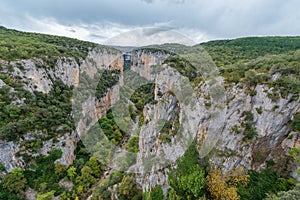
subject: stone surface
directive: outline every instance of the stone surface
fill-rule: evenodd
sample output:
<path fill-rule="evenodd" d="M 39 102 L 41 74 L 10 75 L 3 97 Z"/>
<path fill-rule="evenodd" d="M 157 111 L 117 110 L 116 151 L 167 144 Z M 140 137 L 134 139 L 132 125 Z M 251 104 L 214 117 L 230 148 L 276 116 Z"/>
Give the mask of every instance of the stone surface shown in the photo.
<path fill-rule="evenodd" d="M 139 151 L 136 165 L 129 169 L 135 172 L 135 179 L 139 186 L 145 190 L 149 190 L 158 184 L 162 187 L 165 194 L 169 187 L 168 182 L 168 168 L 165 168 L 167 162 L 172 167 L 176 167 L 176 159 L 183 155 L 190 141 L 182 142 L 181 137 L 190 138 L 198 137 L 198 149 L 202 158 L 212 152 L 215 155 L 210 158 L 211 165 L 219 166 L 227 171 L 242 165 L 246 169 L 253 169 L 258 170 L 266 167 L 266 161 L 270 160 L 277 161 L 288 154 L 289 149 L 299 145 L 296 133 L 290 130 L 287 123 L 295 113 L 300 111 L 300 99 L 291 102 L 291 95 L 272 101 L 267 95 L 273 90 L 266 85 L 259 85 L 251 89 L 257 91 L 254 96 L 249 95 L 243 82 L 226 87 L 226 107 L 220 110 L 217 104 L 210 104 L 212 100 L 206 97 L 210 95 L 210 88 L 208 83 L 202 82 L 191 92 L 180 84 L 183 80 L 178 72 L 170 70 L 164 71 L 155 77 L 151 73 L 151 67 L 161 63 L 166 55 L 138 52 L 133 58 L 133 64 L 131 69 L 151 81 L 156 82 L 155 89 L 155 99 L 159 103 L 152 105 L 147 105 L 143 112 L 148 124 L 143 126 L 139 141 Z M 77 86 L 79 82 L 79 73 L 84 71 L 91 77 L 100 69 L 123 69 L 123 62 L 120 52 L 111 52 L 107 50 L 92 50 L 86 60 L 82 60 L 78 63 L 74 58 L 58 58 L 54 67 L 45 66 L 44 62 L 37 58 L 26 60 L 21 60 L 9 63 L 14 67 L 14 76 L 18 76 L 29 83 L 24 88 L 29 91 L 40 91 L 45 93 L 49 92 L 52 86 L 52 80 L 61 79 L 65 84 Z M 86 122 L 82 120 L 78 124 L 75 131 L 71 133 L 66 133 L 59 137 L 55 143 L 52 139 L 43 142 L 43 146 L 33 155 L 46 154 L 51 150 L 57 148 L 62 149 L 63 157 L 56 161 L 69 166 L 75 158 L 74 151 L 81 135 L 87 127 Z M 81 103 L 83 116 L 93 118 L 92 124 L 105 115 L 107 111 L 119 100 L 120 85 L 111 88 L 103 98 L 97 99 L 91 96 Z M 13 142 L 0 141 L 0 161 L 9 173 L 14 168 L 23 166 L 22 156 L 18 158 L 17 154 L 21 149 L 21 141 Z M 159 139 L 160 129 L 157 129 L 157 121 L 161 119 L 168 120 L 174 118 L 174 111 L 179 112 L 179 121 L 183 128 L 178 134 L 171 137 L 171 143 L 164 143 Z M 253 118 L 250 123 L 257 132 L 257 136 L 248 141 L 244 141 L 243 128 L 242 124 L 246 122 L 244 112 L 252 112 Z M 152 156 L 163 158 L 158 162 L 152 162 L 151 166 L 146 166 L 144 160 Z M 24 140 L 34 140 L 36 135 L 42 135 L 42 131 L 33 133 L 28 133 L 24 136 Z M 204 142 L 208 143 L 206 149 L 200 146 Z M 121 146 L 118 151 L 123 152 L 126 146 Z M 220 116 L 214 118 L 213 113 L 219 112 Z M 277 79 L 281 74 L 275 74 L 272 78 Z M 220 78 L 216 81 L 223 85 L 223 80 Z M 233 127 L 237 128 L 241 133 L 234 132 Z M 0 80 L 0 87 L 6 84 Z M 177 91 L 172 95 L 169 91 Z M 263 155 L 258 159 L 257 154 Z M 2 65 L 9 64 L 2 61 Z M 19 68 L 20 63 L 24 69 Z M 164 95 L 158 95 L 159 91 Z M 21 99 L 18 103 L 22 104 Z"/>

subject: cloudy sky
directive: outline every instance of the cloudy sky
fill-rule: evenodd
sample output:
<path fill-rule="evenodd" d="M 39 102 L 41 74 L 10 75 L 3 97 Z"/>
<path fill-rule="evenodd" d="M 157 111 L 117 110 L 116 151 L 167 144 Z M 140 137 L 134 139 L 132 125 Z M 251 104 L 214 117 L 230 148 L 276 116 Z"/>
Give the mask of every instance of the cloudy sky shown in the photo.
<path fill-rule="evenodd" d="M 83 0 L 85 1 L 71 0 L 1 0 L 0 7 L 0 25 L 10 28 L 14 28 L 20 30 L 38 32 L 67 36 L 100 43 L 113 43 L 117 40 L 109 39 L 125 32 L 138 29 L 138 31 L 133 33 L 139 36 L 141 28 L 152 27 L 152 30 L 168 30 L 172 32 L 172 37 L 168 34 L 160 34 L 160 40 L 156 41 L 153 37 L 148 40 L 160 43 L 165 41 L 170 42 L 181 42 L 174 32 L 181 33 L 197 43 L 204 41 L 216 39 L 231 38 L 250 36 L 273 35 L 300 35 L 300 0 L 253 0 Z M 126 36 L 128 44 L 138 45 L 139 39 L 131 37 L 129 40 L 128 33 Z"/>

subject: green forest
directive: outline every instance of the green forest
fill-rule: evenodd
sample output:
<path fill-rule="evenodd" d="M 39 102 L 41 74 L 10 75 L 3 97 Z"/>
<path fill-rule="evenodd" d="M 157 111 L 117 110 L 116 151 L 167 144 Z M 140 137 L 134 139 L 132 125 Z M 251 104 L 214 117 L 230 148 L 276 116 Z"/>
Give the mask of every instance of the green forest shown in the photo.
<path fill-rule="evenodd" d="M 296 147 L 290 149 L 286 158 L 279 163 L 269 160 L 261 170 L 254 170 L 237 167 L 229 172 L 223 171 L 220 167 L 212 165 L 209 161 L 210 156 L 221 153 L 216 149 L 204 158 L 200 158 L 195 140 L 183 156 L 176 161 L 176 169 L 172 166 L 167 166 L 169 172 L 168 177 L 169 188 L 166 192 L 158 185 L 145 192 L 137 182 L 131 172 L 116 170 L 107 175 L 107 166 L 90 153 L 81 141 L 77 143 L 75 153 L 76 158 L 71 165 L 66 166 L 55 161 L 62 157 L 62 149 L 53 149 L 45 155 L 35 155 L 45 142 L 51 139 L 55 142 L 62 135 L 76 131 L 72 111 L 72 98 L 74 86 L 67 86 L 61 79 L 53 80 L 52 89 L 47 93 L 35 91 L 31 92 L 25 89 L 26 82 L 14 75 L 10 62 L 24 59 L 41 58 L 46 64 L 39 67 L 48 68 L 56 64 L 57 57 L 75 58 L 78 62 L 85 59 L 90 51 L 97 46 L 106 47 L 92 43 L 64 37 L 33 33 L 26 33 L 0 27 L 0 79 L 5 85 L 0 87 L 0 141 L 15 142 L 20 142 L 20 150 L 19 155 L 24 159 L 24 167 L 7 172 L 4 165 L 0 163 L 0 200 L 26 200 L 26 192 L 30 188 L 37 192 L 37 200 L 49 200 L 58 195 L 61 200 L 75 200 L 86 199 L 93 193 L 92 200 L 111 200 L 112 188 L 117 192 L 119 200 L 158 200 L 162 199 L 177 200 L 203 200 L 207 199 L 226 200 L 258 200 L 262 199 L 269 200 L 300 199 L 300 185 L 291 175 L 296 165 L 300 165 L 300 148 Z M 247 94 L 252 97 L 256 95 L 255 85 L 263 84 L 273 89 L 268 90 L 268 97 L 275 102 L 281 98 L 285 99 L 291 96 L 290 101 L 298 101 L 300 92 L 300 37 L 250 37 L 231 40 L 222 40 L 206 42 L 191 47 L 178 44 L 152 45 L 144 48 L 154 53 L 157 49 L 164 50 L 169 55 L 163 62 L 175 69 L 181 74 L 189 79 L 196 87 L 203 80 L 195 67 L 182 56 L 198 49 L 204 49 L 211 57 L 223 78 L 226 88 L 238 84 L 246 89 Z M 97 123 L 108 140 L 118 147 L 123 147 L 130 152 L 136 154 L 139 150 L 139 139 L 137 135 L 129 136 L 121 130 L 114 118 L 112 110 L 108 111 Z M 130 97 L 129 118 L 124 117 L 123 121 L 130 120 L 135 121 L 139 118 L 139 128 L 148 123 L 144 118 L 144 105 L 157 103 L 154 99 L 155 84 L 147 84 L 134 91 Z M 122 73 L 118 70 L 99 70 L 102 76 L 95 75 L 94 79 L 90 78 L 86 73 L 81 73 L 81 81 L 91 82 L 96 79 L 101 81 L 95 85 L 97 99 L 103 98 L 110 88 L 118 84 Z M 243 134 L 243 142 L 248 145 L 259 136 L 253 124 L 253 114 L 249 111 L 242 114 L 244 120 L 241 127 L 232 127 L 233 134 Z M 178 112 L 175 119 L 165 124 L 161 132 L 160 139 L 162 143 L 170 143 L 175 128 L 178 132 Z M 289 130 L 300 136 L 300 114 L 299 109 L 294 116 L 289 116 L 290 120 L 286 122 Z M 23 137 L 29 132 L 43 132 L 31 141 Z M 258 163 L 264 156 L 264 152 L 258 152 L 255 158 Z M 126 166 L 137 159 L 124 160 Z M 280 77 L 275 80 L 271 77 L 279 73 Z M 128 88 L 124 87 L 124 93 L 128 92 Z M 257 107 L 257 113 L 263 112 Z M 21 99 L 22 103 L 14 103 Z M 79 88 L 84 92 L 85 88 Z"/>

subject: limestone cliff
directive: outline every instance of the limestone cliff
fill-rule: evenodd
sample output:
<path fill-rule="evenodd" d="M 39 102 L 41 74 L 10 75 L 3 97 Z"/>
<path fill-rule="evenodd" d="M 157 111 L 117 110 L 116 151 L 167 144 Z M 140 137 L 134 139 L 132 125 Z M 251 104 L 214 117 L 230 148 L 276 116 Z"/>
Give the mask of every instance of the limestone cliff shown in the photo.
<path fill-rule="evenodd" d="M 91 77 L 96 73 L 97 69 L 103 69 L 109 66 L 110 69 L 117 69 L 122 71 L 123 65 L 123 61 L 118 51 L 109 49 L 97 49 L 97 48 L 91 51 L 90 52 L 85 60 L 80 60 L 78 63 L 74 57 L 56 57 L 55 62 L 51 67 L 42 59 L 38 58 L 34 58 L 9 62 L 2 60 L 1 63 L 2 68 L 1 72 L 19 80 L 19 81 L 24 83 L 23 85 L 24 89 L 32 93 L 35 91 L 46 93 L 50 91 L 55 80 L 60 80 L 65 84 L 70 86 L 74 84 L 75 88 L 79 83 L 80 77 L 80 73 L 86 72 Z M 43 142 L 40 149 L 33 153 L 25 149 L 23 145 L 23 140 L 30 142 L 35 140 L 39 135 L 43 135 L 43 131 L 27 132 L 21 140 L 13 142 L 0 141 L 0 161 L 8 173 L 15 167 L 23 167 L 25 164 L 21 156 L 25 153 L 32 156 L 43 155 L 48 155 L 48 152 L 53 149 L 61 149 L 63 154 L 61 158 L 57 161 L 64 165 L 68 165 L 72 164 L 75 157 L 74 152 L 79 139 L 77 131 L 68 132 L 57 138 L 51 138 Z M 108 91 L 104 97 L 93 102 L 97 101 L 95 108 L 96 117 L 101 118 L 116 100 L 118 93 L 118 86 Z M 1 79 L 1 83 L 0 87 L 7 86 Z M 20 99 L 19 104 L 22 104 L 22 99 Z M 12 87 L 10 91 L 14 91 Z"/>
<path fill-rule="evenodd" d="M 183 155 L 190 141 L 182 141 L 189 136 L 193 139 L 197 137 L 199 146 L 204 145 L 203 142 L 213 142 L 204 156 L 208 156 L 211 164 L 219 166 L 228 171 L 241 165 L 246 169 L 258 170 L 266 167 L 267 162 L 274 162 L 273 168 L 284 170 L 289 162 L 288 151 L 293 147 L 299 146 L 298 135 L 289 128 L 288 122 L 293 118 L 294 114 L 300 111 L 300 98 L 289 94 L 285 97 L 281 96 L 275 100 L 270 97 L 274 90 L 269 84 L 258 84 L 250 87 L 244 82 L 227 84 L 222 76 L 214 80 L 225 88 L 226 102 L 220 113 L 224 119 L 224 126 L 214 126 L 215 134 L 208 127 L 216 125 L 212 123 L 213 115 L 219 108 L 217 104 L 211 104 L 212 99 L 210 98 L 211 86 L 207 80 L 195 81 L 187 86 L 181 83 L 188 81 L 187 77 L 183 79 L 181 74 L 175 69 L 164 71 L 169 66 L 163 62 L 171 54 L 161 52 L 155 53 L 140 51 L 136 51 L 132 56 L 131 70 L 150 81 L 155 83 L 155 103 L 147 104 L 143 111 L 144 122 L 139 137 L 139 147 L 136 164 L 129 169 L 134 172 L 135 180 L 144 190 L 149 190 L 156 185 L 160 185 L 166 194 L 169 187 L 168 174 L 170 168 L 176 168 L 176 159 Z M 108 110 L 119 100 L 120 87 L 122 87 L 124 75 L 123 68 L 124 63 L 120 51 L 98 50 L 90 51 L 86 59 L 78 62 L 73 57 L 56 57 L 55 63 L 51 67 L 40 58 L 12 61 L 1 61 L 1 72 L 7 74 L 12 77 L 20 79 L 24 84 L 24 89 L 31 92 L 38 91 L 47 93 L 51 90 L 54 80 L 60 79 L 64 84 L 79 87 L 81 73 L 85 72 L 88 76 L 92 77 L 97 73 L 97 69 L 105 69 L 112 70 L 117 69 L 121 71 L 119 84 L 108 89 L 104 96 L 98 99 L 91 95 L 82 102 L 82 115 L 93 119 L 92 124 L 105 115 Z M 75 157 L 74 151 L 82 133 L 86 127 L 86 121 L 78 121 L 74 131 L 64 133 L 59 137 L 46 140 L 36 152 L 31 152 L 24 148 L 23 141 L 35 140 L 37 135 L 43 135 L 43 131 L 38 131 L 25 133 L 23 138 L 15 142 L 0 141 L 0 161 L 9 173 L 13 168 L 25 166 L 22 156 L 25 153 L 35 156 L 42 154 L 47 155 L 51 149 L 62 149 L 63 157 L 56 161 L 64 165 L 71 165 Z M 162 119 L 171 122 L 177 121 L 184 129 L 179 129 L 165 141 L 162 136 L 161 127 L 157 128 L 157 122 Z M 160 158 L 146 167 L 145 160 L 154 156 Z M 159 66 L 163 68 L 154 77 L 152 70 L 158 70 Z M 126 147 L 122 143 L 118 148 L 122 152 Z M 246 135 L 242 133 L 250 130 L 253 135 Z M 6 85 L 0 78 L 0 88 Z M 138 119 L 133 126 L 138 128 Z M 22 104 L 22 98 L 17 103 Z"/>

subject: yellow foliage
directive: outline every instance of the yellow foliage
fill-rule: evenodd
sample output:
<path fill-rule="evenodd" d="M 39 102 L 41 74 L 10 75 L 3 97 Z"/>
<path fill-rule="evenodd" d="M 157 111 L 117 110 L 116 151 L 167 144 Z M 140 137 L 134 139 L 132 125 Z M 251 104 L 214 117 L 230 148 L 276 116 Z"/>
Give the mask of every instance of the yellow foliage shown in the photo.
<path fill-rule="evenodd" d="M 238 194 L 237 195 L 237 190 L 236 186 L 240 185 L 244 185 L 248 184 L 249 180 L 249 175 L 244 173 L 244 171 L 242 167 L 238 167 L 240 168 L 235 169 L 230 173 L 222 172 L 221 170 L 215 169 L 211 170 L 209 174 L 206 179 L 207 179 L 208 185 L 208 189 L 210 193 L 214 198 L 214 199 L 221 200 L 239 200 L 240 198 Z"/>

